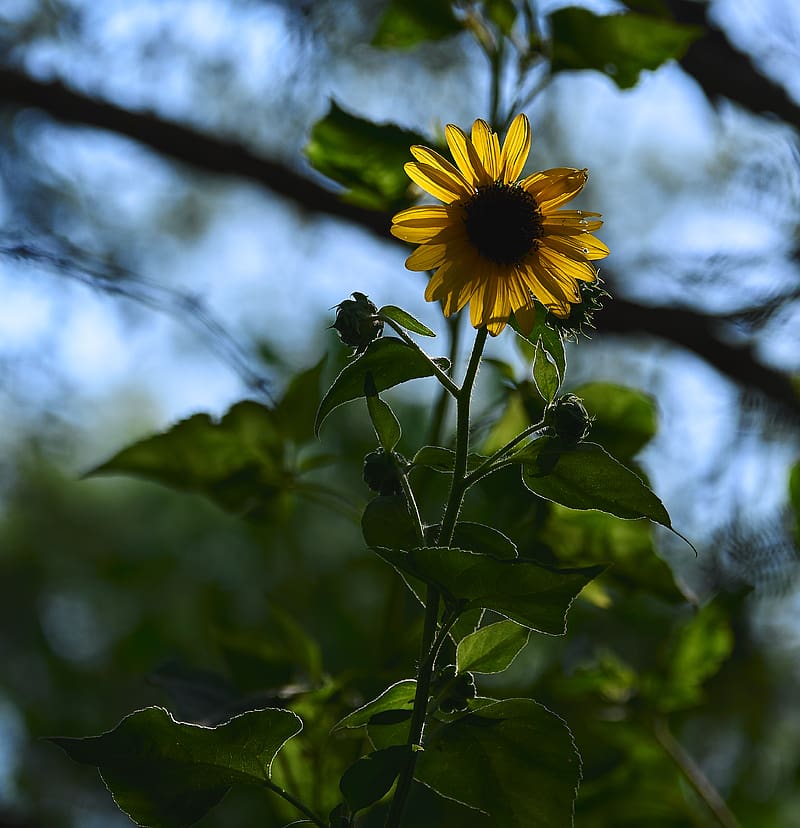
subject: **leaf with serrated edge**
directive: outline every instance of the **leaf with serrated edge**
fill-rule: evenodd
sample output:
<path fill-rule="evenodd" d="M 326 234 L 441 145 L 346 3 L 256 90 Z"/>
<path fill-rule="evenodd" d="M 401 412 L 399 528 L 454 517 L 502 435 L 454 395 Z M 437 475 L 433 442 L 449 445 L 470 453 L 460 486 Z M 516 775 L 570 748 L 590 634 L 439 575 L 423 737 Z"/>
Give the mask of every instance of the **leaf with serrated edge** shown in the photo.
<path fill-rule="evenodd" d="M 403 710 L 411 711 L 413 704 L 416 687 L 416 681 L 412 679 L 406 679 L 398 682 L 390 686 L 379 696 L 346 716 L 333 727 L 331 733 L 347 728 L 349 729 L 361 727 L 367 725 L 373 716 L 386 711 Z"/>
<path fill-rule="evenodd" d="M 481 628 L 466 636 L 457 644 L 456 663 L 458 672 L 497 673 L 507 669 L 528 642 L 530 630 L 512 621 L 505 620 Z"/>
<path fill-rule="evenodd" d="M 290 710 L 266 709 L 244 713 L 215 728 L 176 722 L 165 708 L 151 707 L 133 713 L 123 719 L 116 728 L 100 736 L 82 739 L 58 738 L 51 739 L 78 762 L 97 766 L 117 805 L 137 823 L 155 828 L 184 828 L 193 824 L 218 803 L 233 784 L 262 786 L 269 781 L 272 761 L 282 746 L 302 729 L 302 720 Z"/>
<path fill-rule="evenodd" d="M 584 586 L 604 570 L 604 565 L 561 570 L 545 567 L 535 562 L 520 559 L 502 560 L 460 549 L 444 547 L 415 548 L 407 552 L 376 547 L 375 552 L 401 572 L 436 586 L 451 602 L 462 602 L 461 610 L 477 608 L 491 609 L 520 624 L 548 634 L 562 635 L 566 628 L 566 615 L 574 599 Z"/>
<path fill-rule="evenodd" d="M 415 778 L 441 795 L 490 815 L 491 824 L 505 828 L 562 828 L 573 824 L 573 807 L 580 778 L 580 759 L 570 731 L 562 719 L 531 699 L 509 699 L 486 704 L 479 709 L 448 724 L 430 729 L 426 749 L 418 755 Z"/>

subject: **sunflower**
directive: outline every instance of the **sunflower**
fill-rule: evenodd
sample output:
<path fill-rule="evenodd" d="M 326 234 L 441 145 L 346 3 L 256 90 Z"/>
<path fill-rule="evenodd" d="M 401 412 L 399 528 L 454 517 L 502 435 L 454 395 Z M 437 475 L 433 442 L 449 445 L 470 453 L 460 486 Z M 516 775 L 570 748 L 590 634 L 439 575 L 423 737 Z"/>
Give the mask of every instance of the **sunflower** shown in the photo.
<path fill-rule="evenodd" d="M 445 317 L 470 304 L 470 321 L 475 328 L 486 326 L 493 336 L 501 332 L 513 313 L 523 333 L 531 332 L 535 318 L 534 297 L 559 319 L 569 317 L 572 306 L 582 301 L 578 282 L 595 282 L 597 275 L 592 261 L 608 256 L 608 248 L 590 233 L 601 226 L 600 213 L 557 209 L 579 194 L 587 179 L 587 171 L 562 167 L 538 172 L 518 180 L 530 152 L 531 134 L 528 118 L 522 113 L 513 120 L 501 150 L 498 136 L 482 118 L 475 121 L 469 138 L 458 126 L 448 124 L 445 133 L 455 166 L 434 150 L 419 145 L 409 148 L 415 160 L 404 165 L 410 179 L 444 204 L 409 207 L 394 215 L 391 231 L 397 238 L 419 245 L 405 262 L 409 271 L 434 271 L 425 293 L 427 301 L 441 301 Z"/>

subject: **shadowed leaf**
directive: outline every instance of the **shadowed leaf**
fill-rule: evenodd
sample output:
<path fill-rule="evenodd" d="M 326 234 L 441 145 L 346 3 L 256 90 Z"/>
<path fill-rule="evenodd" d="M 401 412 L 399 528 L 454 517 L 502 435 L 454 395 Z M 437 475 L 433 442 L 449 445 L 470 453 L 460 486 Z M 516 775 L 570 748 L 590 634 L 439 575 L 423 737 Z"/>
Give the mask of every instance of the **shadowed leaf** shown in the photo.
<path fill-rule="evenodd" d="M 215 728 L 179 723 L 163 708 L 153 707 L 138 711 L 124 718 L 115 729 L 100 736 L 82 739 L 58 738 L 52 740 L 78 762 L 97 766 L 117 805 L 138 824 L 159 828 L 183 828 L 194 823 L 219 802 L 233 784 L 262 786 L 269 780 L 271 763 L 283 744 L 303 728 L 298 716 L 288 710 L 270 709 L 244 713 Z"/>

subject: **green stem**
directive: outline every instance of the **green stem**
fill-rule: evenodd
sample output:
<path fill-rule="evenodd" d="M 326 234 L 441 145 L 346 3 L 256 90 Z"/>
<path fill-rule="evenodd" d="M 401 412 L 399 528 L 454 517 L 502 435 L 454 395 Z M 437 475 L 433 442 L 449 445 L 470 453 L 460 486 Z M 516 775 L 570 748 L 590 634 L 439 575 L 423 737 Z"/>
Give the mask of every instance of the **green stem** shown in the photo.
<path fill-rule="evenodd" d="M 422 744 L 432 677 L 439 648 L 446 637 L 445 623 L 437 636 L 440 596 L 438 589 L 433 586 L 427 586 L 426 607 L 413 710 L 407 743 L 413 749 L 399 777 L 386 823 L 384 828 L 398 828 L 413 779 L 417 753 L 414 748 Z M 439 545 L 448 545 L 451 540 L 466 489 L 464 484 L 469 446 L 470 410 L 472 391 L 488 333 L 485 327 L 478 330 L 462 386 L 457 395 L 457 421 L 456 454 L 452 482 L 438 539 Z"/>
<path fill-rule="evenodd" d="M 515 437 L 510 440 L 498 449 L 479 466 L 472 471 L 465 479 L 465 484 L 467 488 L 486 474 L 496 462 L 509 452 L 524 439 L 545 428 L 543 420 L 528 427 Z"/>
<path fill-rule="evenodd" d="M 380 315 L 376 318 L 379 318 L 395 330 L 402 340 L 411 346 L 431 364 L 434 374 L 447 391 L 454 397 L 458 396 L 460 390 L 448 375 L 408 334 L 400 325 L 393 320 Z"/>
<path fill-rule="evenodd" d="M 308 808 L 291 794 L 267 778 L 263 784 L 269 789 L 281 797 L 304 815 L 309 820 L 319 828 L 327 828 L 327 823 L 323 821 L 318 817 Z"/>
<path fill-rule="evenodd" d="M 470 413 L 472 391 L 488 333 L 484 326 L 478 330 L 468 366 L 460 392 L 457 398 L 457 429 L 453 475 L 438 540 L 439 546 L 448 546 L 451 542 L 456 523 L 466 489 L 466 473 L 469 450 Z"/>
<path fill-rule="evenodd" d="M 741 828 L 740 824 L 725 802 L 719 792 L 672 733 L 665 718 L 657 718 L 653 725 L 655 735 L 658 741 L 706 805 L 722 828 Z"/>

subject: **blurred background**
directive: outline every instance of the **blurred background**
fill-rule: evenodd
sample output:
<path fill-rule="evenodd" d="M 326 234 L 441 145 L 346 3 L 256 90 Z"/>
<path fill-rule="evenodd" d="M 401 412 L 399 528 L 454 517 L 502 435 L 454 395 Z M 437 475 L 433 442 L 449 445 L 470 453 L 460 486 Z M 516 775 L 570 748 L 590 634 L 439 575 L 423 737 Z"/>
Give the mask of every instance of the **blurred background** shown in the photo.
<path fill-rule="evenodd" d="M 118 477 L 82 478 L 125 446 L 201 411 L 218 418 L 242 398 L 272 406 L 284 397 L 291 377 L 329 355 L 323 375 L 330 379 L 346 357 L 330 330 L 331 308 L 354 290 L 404 308 L 447 337 L 438 307 L 424 303 L 421 277 L 403 269 L 408 250 L 387 235 L 387 205 L 339 199 L 342 187 L 320 172 L 317 124 L 336 105 L 352 116 L 441 140 L 443 125 L 488 117 L 493 93 L 491 62 L 467 22 L 469 7 L 370 0 L 1 0 L 0 10 L 0 476 L 0 826 L 125 826 L 92 770 L 74 765 L 41 736 L 99 734 L 134 708 L 178 698 L 186 705 L 212 674 L 251 691 L 291 683 L 299 624 L 320 652 L 305 663 L 303 676 L 359 674 L 363 694 L 409 672 L 419 614 L 390 587 L 391 573 L 364 550 L 356 516 L 369 494 L 359 481 L 360 461 L 374 441 L 362 411 L 340 411 L 323 431 L 322 448 L 346 459 L 326 474 L 350 500 L 342 508 L 280 502 L 255 517 L 155 483 Z M 614 521 L 614 542 L 669 562 L 652 580 L 669 600 L 723 608 L 725 633 L 704 693 L 676 705 L 674 728 L 745 826 L 800 827 L 800 709 L 800 591 L 796 543 L 800 446 L 798 376 L 800 369 L 800 8 L 791 0 L 642 1 L 581 3 L 597 14 L 632 12 L 695 28 L 680 54 L 622 83 L 620 65 L 549 72 L 546 63 L 522 76 L 511 45 L 498 60 L 502 118 L 518 92 L 534 129 L 529 171 L 556 166 L 589 167 L 590 179 L 577 207 L 603 212 L 601 236 L 613 252 L 600 271 L 613 299 L 597 317 L 592 339 L 568 346 L 571 386 L 597 381 L 634 388 L 651 404 L 658 428 L 629 450 L 699 555 L 668 534 Z M 534 645 L 509 685 L 542 699 L 567 718 L 586 716 L 585 738 L 588 778 L 576 825 L 718 825 L 664 752 L 654 757 L 633 734 L 612 747 L 591 730 L 591 707 L 559 682 L 583 664 L 598 605 L 576 606 L 575 640 Z M 590 688 L 619 719 L 634 721 L 626 705 L 639 693 L 617 662 L 595 658 Z M 493 22 L 492 8 L 511 9 L 510 37 L 550 34 L 551 14 L 567 3 L 471 3 Z M 656 641 L 665 610 L 641 588 L 608 631 L 621 642 L 645 616 Z M 602 559 L 613 530 L 539 512 L 526 525 L 580 535 Z M 394 45 L 385 37 L 387 14 L 406 7 L 428 24 L 442 9 L 442 28 Z M 429 416 L 434 386 L 423 383 L 400 393 L 409 438 Z M 491 342 L 489 355 L 525 376 L 525 362 L 508 333 Z M 204 819 L 202 825 L 251 825 L 253 802 L 234 793 L 236 810 Z M 481 399 L 488 418 L 504 386 L 488 369 Z M 609 778 L 624 756 L 642 773 Z M 629 640 L 631 669 L 649 644 Z M 668 782 L 647 772 L 668 763 Z M 648 798 L 665 806 L 649 814 Z"/>

